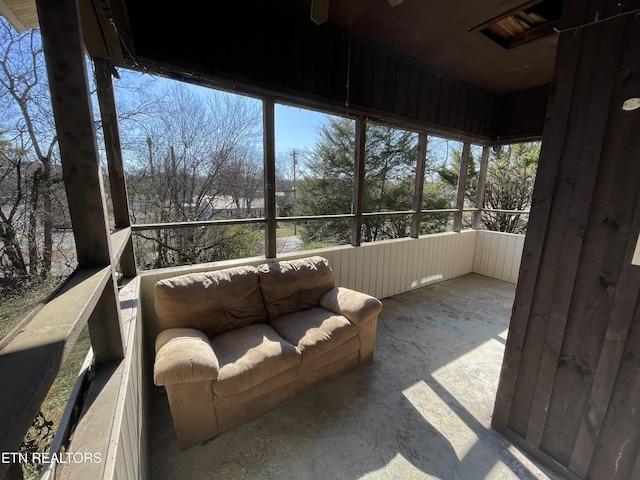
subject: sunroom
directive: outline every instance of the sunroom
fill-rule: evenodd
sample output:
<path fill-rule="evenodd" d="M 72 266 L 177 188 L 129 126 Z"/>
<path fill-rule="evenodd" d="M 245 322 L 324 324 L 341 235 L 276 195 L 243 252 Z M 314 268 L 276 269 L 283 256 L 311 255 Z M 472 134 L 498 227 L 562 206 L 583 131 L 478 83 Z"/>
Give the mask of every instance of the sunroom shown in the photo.
<path fill-rule="evenodd" d="M 65 420 L 54 441 L 52 452 L 91 454 L 87 461 L 62 465 L 49 464 L 43 474 L 48 478 L 163 478 L 153 464 L 162 463 L 153 438 L 162 427 L 150 423 L 159 402 L 150 380 L 154 281 L 176 274 L 308 255 L 310 251 L 278 252 L 278 223 L 341 222 L 348 224 L 349 244 L 316 249 L 332 263 L 337 283 L 387 300 L 399 318 L 418 297 L 398 301 L 397 295 L 418 293 L 425 286 L 466 277 L 478 289 L 477 274 L 502 280 L 488 289 L 517 282 L 498 386 L 490 424 L 507 441 L 567 478 L 640 478 L 640 359 L 639 271 L 640 194 L 638 152 L 640 145 L 640 49 L 640 2 L 578 1 L 574 2 L 510 1 L 492 5 L 472 0 L 452 4 L 410 1 L 246 1 L 205 7 L 159 6 L 143 2 L 70 0 L 21 2 L 4 0 L 1 12 L 17 29 L 39 26 L 43 41 L 56 128 L 78 262 L 76 272 L 42 308 L 1 341 L 0 360 L 2 420 L 0 478 L 21 478 L 20 466 L 13 459 L 63 361 L 87 323 L 93 350 L 82 370 Z M 133 223 L 124 173 L 113 81 L 117 68 L 138 70 L 250 96 L 261 101 L 264 166 L 264 214 L 250 219 L 217 219 L 194 223 Z M 353 191 L 348 211 L 319 216 L 282 216 L 277 207 L 275 121 L 276 105 L 291 105 L 351 119 L 354 128 Z M 134 245 L 142 232 L 215 227 L 255 223 L 264 234 L 263 255 L 153 270 L 138 270 Z M 528 140 L 543 140 L 531 212 L 497 212 L 530 217 L 526 237 L 479 229 L 485 212 L 482 187 L 490 149 Z M 417 135 L 414 193 L 409 208 L 392 211 L 364 210 L 367 126 L 375 124 L 406 130 Z M 434 212 L 423 206 L 424 167 L 430 135 L 461 142 L 460 167 L 454 207 Z M 471 478 L 472 470 L 438 470 L 425 464 L 398 466 L 390 448 L 381 475 L 422 478 Z M 84 52 L 92 58 L 108 167 L 110 201 L 105 197 Z M 362 241 L 363 225 L 375 218 L 404 218 L 406 237 L 370 242 Z M 457 401 L 431 381 L 402 391 L 420 406 Z M 474 148 L 482 153 L 474 201 L 465 198 L 467 164 Z M 421 234 L 421 226 L 433 213 L 451 216 L 451 232 Z M 332 457 L 317 457 L 301 478 L 318 478 L 332 471 L 319 467 Z M 352 380 L 366 393 L 366 383 L 357 370 L 337 384 L 339 393 Z M 344 478 L 374 477 L 374 461 L 367 469 L 351 470 Z M 437 370 L 440 379 L 473 369 L 464 361 L 457 371 Z M 282 417 L 270 417 L 258 428 L 282 428 Z M 285 462 L 264 473 L 266 478 L 284 476 Z M 456 457 L 466 450 L 448 437 Z M 446 298 L 459 318 L 455 295 Z M 362 376 L 376 376 L 376 362 Z M 487 466 L 480 476 L 500 475 Z M 216 472 L 200 472 L 203 478 L 215 478 Z M 427 294 L 423 301 L 444 305 Z"/>

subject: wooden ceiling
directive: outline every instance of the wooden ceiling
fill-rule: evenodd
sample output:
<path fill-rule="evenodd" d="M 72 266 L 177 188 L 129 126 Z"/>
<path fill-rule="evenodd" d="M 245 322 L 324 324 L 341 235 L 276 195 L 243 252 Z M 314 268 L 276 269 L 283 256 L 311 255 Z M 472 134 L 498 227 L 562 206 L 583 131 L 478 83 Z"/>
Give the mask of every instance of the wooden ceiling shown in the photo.
<path fill-rule="evenodd" d="M 541 1 L 539 0 L 403 0 L 393 7 L 388 0 L 328 0 L 328 23 L 316 28 L 336 27 L 393 51 L 437 72 L 472 85 L 491 93 L 499 94 L 517 91 L 551 83 L 557 38 L 554 32 L 512 49 L 505 49 L 474 28 L 487 22 Z M 97 1 L 81 0 L 80 5 L 102 6 L 107 16 L 112 15 L 124 44 L 134 52 L 138 34 L 148 32 L 137 27 L 130 30 L 126 0 Z M 9 19 L 19 29 L 30 28 L 37 25 L 34 0 L 0 0 L 0 13 Z M 311 0 L 255 0 L 242 2 L 250 10 L 255 3 L 262 3 L 280 12 L 306 18 L 310 23 Z M 200 4 L 195 3 L 181 10 L 188 12 L 188 16 L 178 15 L 181 19 L 191 16 L 199 29 L 198 17 L 211 18 L 214 28 L 220 28 L 217 17 L 218 5 L 198 10 Z M 175 9 L 156 8 L 156 3 L 137 1 L 128 3 L 136 9 L 143 5 L 147 13 L 146 22 L 151 24 L 161 16 L 174 16 Z M 231 38 L 243 29 L 243 18 L 225 18 L 222 26 L 227 29 Z"/>
<path fill-rule="evenodd" d="M 329 0 L 329 23 L 401 54 L 429 68 L 492 93 L 500 94 L 522 90 L 551 83 L 557 40 L 555 32 L 514 48 L 506 49 L 489 39 L 479 31 L 469 31 L 491 20 L 540 2 L 517 0 L 405 0 L 397 6 L 391 6 L 389 0 Z M 276 0 L 269 3 L 280 8 L 308 17 L 311 9 L 311 0 Z M 562 4 L 561 0 L 554 0 L 558 4 Z"/>

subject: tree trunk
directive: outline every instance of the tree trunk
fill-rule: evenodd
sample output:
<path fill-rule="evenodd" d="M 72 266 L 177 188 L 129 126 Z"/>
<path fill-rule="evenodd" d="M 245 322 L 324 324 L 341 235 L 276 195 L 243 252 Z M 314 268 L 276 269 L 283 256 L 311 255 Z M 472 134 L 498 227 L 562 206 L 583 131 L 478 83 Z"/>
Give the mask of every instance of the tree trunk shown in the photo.
<path fill-rule="evenodd" d="M 22 254 L 21 248 L 17 238 L 16 237 L 16 232 L 12 225 L 5 224 L 0 231 L 0 236 L 4 244 L 4 252 L 11 265 L 11 270 L 18 274 L 15 276 L 28 276 L 28 271 L 26 263 Z"/>
<path fill-rule="evenodd" d="M 42 168 L 39 167 L 34 173 L 32 177 L 32 183 L 28 206 L 29 218 L 27 233 L 27 238 L 29 265 L 29 273 L 31 277 L 37 276 L 39 271 L 38 264 L 39 255 L 38 254 L 37 236 L 38 216 L 38 205 L 40 188 L 42 177 Z"/>
<path fill-rule="evenodd" d="M 44 247 L 42 257 L 42 264 L 40 274 L 42 279 L 48 278 L 51 274 L 53 245 L 52 230 L 53 226 L 52 211 L 52 190 L 51 167 L 51 161 L 48 159 L 43 162 L 44 167 L 41 185 L 42 185 L 43 209 L 42 219 L 43 225 Z"/>

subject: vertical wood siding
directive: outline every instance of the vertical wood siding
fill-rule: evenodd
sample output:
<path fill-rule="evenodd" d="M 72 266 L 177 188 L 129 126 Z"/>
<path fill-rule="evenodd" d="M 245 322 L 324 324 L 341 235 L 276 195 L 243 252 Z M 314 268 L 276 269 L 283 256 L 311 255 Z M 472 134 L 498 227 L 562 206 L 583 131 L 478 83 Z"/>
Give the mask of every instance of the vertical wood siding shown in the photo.
<path fill-rule="evenodd" d="M 538 138 L 542 135 L 549 96 L 550 85 L 543 86 L 502 95 L 497 98 L 495 117 L 494 115 L 495 126 L 494 131 L 497 138 L 504 142 L 526 139 Z"/>
<path fill-rule="evenodd" d="M 364 244 L 360 247 L 343 247 L 320 252 L 333 266 L 336 285 L 347 287 L 367 293 L 378 298 L 383 298 L 472 272 L 476 232 L 470 230 L 459 233 L 446 233 L 424 236 L 414 239 L 409 238 Z"/>
<path fill-rule="evenodd" d="M 147 423 L 149 414 L 147 389 L 149 378 L 143 368 L 143 339 L 142 316 L 139 308 L 130 308 L 123 311 L 123 316 L 128 312 L 130 324 L 127 345 L 127 355 L 125 361 L 125 370 L 122 387 L 121 398 L 122 404 L 115 421 L 120 423 L 113 426 L 117 433 L 119 428 L 118 440 L 113 457 L 109 457 L 109 461 L 113 460 L 113 475 L 102 477 L 123 480 L 148 478 L 148 450 Z M 126 303 L 135 303 L 135 296 Z"/>
<path fill-rule="evenodd" d="M 477 232 L 473 268 L 473 272 L 513 283 L 517 282 L 525 237 L 521 235 L 512 234 L 482 230 Z"/>
<path fill-rule="evenodd" d="M 617 4 L 603 0 L 566 2 L 563 20 L 567 26 L 582 25 L 586 27 L 561 34 L 558 46 L 555 79 L 542 148 L 529 227 L 492 424 L 526 450 L 564 473 L 567 478 L 587 478 L 591 480 L 640 479 L 640 304 L 640 268 L 630 264 L 640 229 L 640 166 L 640 119 L 638 112 L 623 111 L 622 102 L 640 92 L 640 48 L 640 18 L 636 15 L 617 16 Z M 608 21 L 589 24 L 596 16 Z M 640 6 L 637 1 L 625 6 L 632 9 Z"/>

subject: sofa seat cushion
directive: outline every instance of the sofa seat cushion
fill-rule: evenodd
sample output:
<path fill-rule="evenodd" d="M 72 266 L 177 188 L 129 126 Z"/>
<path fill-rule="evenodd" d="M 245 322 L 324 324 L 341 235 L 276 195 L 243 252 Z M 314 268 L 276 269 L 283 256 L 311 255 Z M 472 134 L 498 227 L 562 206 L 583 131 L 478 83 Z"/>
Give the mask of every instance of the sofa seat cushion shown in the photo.
<path fill-rule="evenodd" d="M 316 307 L 285 314 L 271 321 L 271 325 L 281 336 L 296 346 L 301 353 L 303 362 L 316 358 L 336 347 L 358 334 L 358 327 L 350 323 L 344 316 L 333 313 L 321 307 Z"/>
<path fill-rule="evenodd" d="M 294 345 L 284 339 L 268 324 L 255 324 L 226 332 L 211 338 L 211 345 L 220 365 L 217 381 L 213 385 L 213 389 L 216 395 L 223 396 L 230 396 L 251 388 L 272 377 L 297 366 L 301 363 L 301 355 Z"/>

